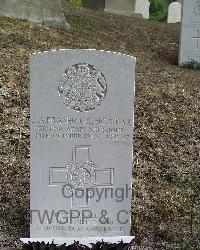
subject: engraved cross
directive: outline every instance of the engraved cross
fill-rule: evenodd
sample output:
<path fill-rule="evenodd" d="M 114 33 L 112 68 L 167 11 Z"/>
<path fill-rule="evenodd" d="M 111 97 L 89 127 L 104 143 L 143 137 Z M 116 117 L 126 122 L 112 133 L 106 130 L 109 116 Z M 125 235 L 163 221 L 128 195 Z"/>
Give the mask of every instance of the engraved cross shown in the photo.
<path fill-rule="evenodd" d="M 71 203 L 72 207 L 77 206 L 88 206 L 89 202 L 88 198 L 84 197 L 84 200 L 76 199 L 74 193 L 79 189 L 81 189 L 80 185 L 84 185 L 89 180 L 94 188 L 99 186 L 104 187 L 109 187 L 113 186 L 114 168 L 98 169 L 96 165 L 92 163 L 91 158 L 91 146 L 75 146 L 72 153 L 72 162 L 65 167 L 60 168 L 56 167 L 51 167 L 49 171 L 49 186 L 73 186 Z M 97 168 L 92 169 L 94 165 Z M 89 169 L 86 167 L 89 166 Z"/>
<path fill-rule="evenodd" d="M 195 39 L 197 43 L 196 43 L 197 45 L 196 49 L 199 50 L 200 46 L 200 29 L 198 29 L 197 32 L 197 36 L 191 37 L 194 39 Z"/>

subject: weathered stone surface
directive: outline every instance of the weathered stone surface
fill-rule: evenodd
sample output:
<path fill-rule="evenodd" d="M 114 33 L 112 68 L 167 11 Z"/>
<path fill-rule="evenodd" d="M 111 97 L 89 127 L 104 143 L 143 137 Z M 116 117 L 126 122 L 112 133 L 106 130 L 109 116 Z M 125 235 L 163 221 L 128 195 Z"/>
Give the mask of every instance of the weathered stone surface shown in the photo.
<path fill-rule="evenodd" d="M 183 3 L 182 21 L 181 28 L 180 50 L 179 65 L 190 63 L 193 61 L 200 63 L 200 0 L 184 0 Z"/>
<path fill-rule="evenodd" d="M 61 0 L 7 0 L 0 0 L 0 16 L 5 16 L 23 19 L 26 19 L 32 22 L 40 23 L 51 26 L 56 27 L 69 28 L 69 24 L 66 22 L 60 1 Z"/>
<path fill-rule="evenodd" d="M 137 0 L 135 1 L 135 5 L 134 12 L 140 14 L 141 14 L 144 19 L 149 19 L 149 14 L 150 2 L 147 0 Z"/>
<path fill-rule="evenodd" d="M 116 14 L 130 16 L 134 13 L 134 8 L 135 0 L 105 0 L 105 11 L 110 12 Z"/>
<path fill-rule="evenodd" d="M 54 237 L 125 236 L 130 234 L 131 196 L 132 162 L 132 154 L 134 79 L 135 58 L 117 53 L 91 50 L 62 50 L 51 52 L 46 52 L 32 55 L 30 61 L 31 92 L 30 141 L 31 185 L 30 189 L 31 211 L 31 237 Z"/>
<path fill-rule="evenodd" d="M 174 2 L 170 4 L 168 8 L 168 17 L 167 22 L 170 23 L 174 23 L 181 22 L 181 16 L 182 8 L 182 4 L 178 2 Z"/>
<path fill-rule="evenodd" d="M 134 17 L 144 18 L 148 19 L 149 17 L 149 10 L 150 4 L 148 0 L 109 0 L 105 0 L 105 11 L 113 13 L 113 14 L 122 15 Z"/>

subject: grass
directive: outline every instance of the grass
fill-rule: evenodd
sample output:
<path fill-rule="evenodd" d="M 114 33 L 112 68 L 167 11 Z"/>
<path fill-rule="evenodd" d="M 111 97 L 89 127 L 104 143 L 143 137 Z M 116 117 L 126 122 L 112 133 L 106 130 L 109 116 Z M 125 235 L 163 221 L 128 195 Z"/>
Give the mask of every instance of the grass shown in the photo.
<path fill-rule="evenodd" d="M 190 60 L 192 61 L 185 62 L 182 66 L 184 68 L 192 69 L 196 70 L 200 70 L 200 63 L 194 60 Z"/>
<path fill-rule="evenodd" d="M 1 122 L 2 150 L 1 169 L 2 173 L 1 186 L 2 190 L 0 218 L 3 227 L 0 236 L 1 246 L 19 246 L 19 237 L 27 237 L 29 232 L 29 92 L 29 70 L 28 59 L 30 53 L 54 49 L 69 48 L 92 48 L 115 51 L 132 55 L 137 57 L 135 111 L 133 179 L 132 222 L 132 232 L 136 237 L 134 249 L 198 249 L 200 230 L 199 225 L 200 209 L 199 184 L 200 174 L 198 162 L 199 124 L 199 72 L 191 69 L 178 67 L 179 29 L 178 24 L 168 25 L 169 24 L 107 14 L 100 11 L 91 11 L 76 7 L 68 2 L 64 6 L 66 18 L 71 26 L 71 30 L 67 32 L 59 29 L 54 29 L 24 21 L 5 18 L 0 18 L 0 57 L 1 99 L 0 108 L 2 117 Z"/>

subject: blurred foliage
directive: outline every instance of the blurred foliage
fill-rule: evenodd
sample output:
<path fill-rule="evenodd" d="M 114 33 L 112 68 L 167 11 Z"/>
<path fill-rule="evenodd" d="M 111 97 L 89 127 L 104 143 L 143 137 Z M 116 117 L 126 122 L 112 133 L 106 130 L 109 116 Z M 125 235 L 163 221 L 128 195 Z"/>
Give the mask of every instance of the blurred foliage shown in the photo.
<path fill-rule="evenodd" d="M 192 61 L 189 61 L 183 64 L 182 66 L 183 68 L 187 68 L 196 70 L 200 70 L 200 63 L 194 60 L 190 60 Z"/>
<path fill-rule="evenodd" d="M 73 3 L 79 6 L 82 6 L 82 0 L 71 0 Z"/>
<path fill-rule="evenodd" d="M 167 20 L 168 6 L 166 1 L 164 0 L 150 0 L 150 18 L 151 20 L 160 21 L 165 21 Z"/>
<path fill-rule="evenodd" d="M 45 244 L 45 242 L 41 241 L 43 242 L 29 242 L 28 244 L 24 244 L 22 247 L 22 250 L 91 250 L 126 250 L 130 247 L 132 243 L 129 244 L 121 242 L 117 243 L 107 243 L 103 241 L 99 242 L 98 242 L 95 244 L 91 243 L 92 247 L 84 246 L 86 245 L 79 244 L 79 242 L 73 241 L 75 242 L 71 245 L 68 245 L 64 244 L 59 246 L 55 244 L 53 243 L 55 242 Z"/>

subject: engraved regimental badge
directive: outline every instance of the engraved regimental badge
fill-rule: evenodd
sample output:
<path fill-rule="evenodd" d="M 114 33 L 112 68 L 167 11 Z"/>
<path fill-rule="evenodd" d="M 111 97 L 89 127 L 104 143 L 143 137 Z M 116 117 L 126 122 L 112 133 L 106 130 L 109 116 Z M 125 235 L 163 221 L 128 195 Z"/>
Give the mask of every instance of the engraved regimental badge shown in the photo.
<path fill-rule="evenodd" d="M 195 2 L 193 6 L 193 13 L 196 15 L 200 15 L 200 0 L 199 0 Z"/>
<path fill-rule="evenodd" d="M 63 103 L 69 108 L 75 111 L 83 112 L 90 111 L 94 109 L 103 102 L 106 95 L 107 90 L 107 86 L 105 78 L 101 71 L 93 66 L 89 64 L 83 63 L 79 63 L 67 68 L 65 72 L 61 78 L 59 83 L 58 88 L 59 95 Z"/>

